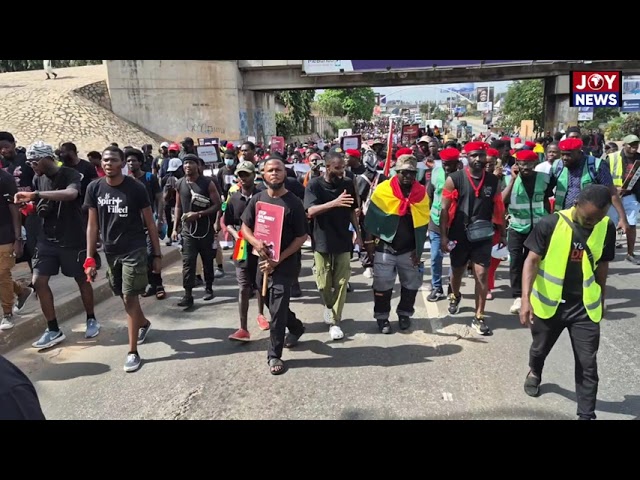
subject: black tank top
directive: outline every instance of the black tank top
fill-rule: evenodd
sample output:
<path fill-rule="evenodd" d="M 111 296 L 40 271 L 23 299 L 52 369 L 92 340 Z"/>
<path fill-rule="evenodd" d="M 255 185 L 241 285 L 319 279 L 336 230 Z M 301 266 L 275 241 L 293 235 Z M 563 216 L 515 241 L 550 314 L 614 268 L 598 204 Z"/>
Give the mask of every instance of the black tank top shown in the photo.
<path fill-rule="evenodd" d="M 457 211 L 454 220 L 450 229 L 449 237 L 454 240 L 458 240 L 466 237 L 465 229 L 468 224 L 475 220 L 484 220 L 491 221 L 493 216 L 494 206 L 494 197 L 498 191 L 498 178 L 494 175 L 490 173 L 485 174 L 484 182 L 479 191 L 479 196 L 477 199 L 475 192 L 470 183 L 467 173 L 463 169 L 451 174 L 450 176 L 459 195 Z M 480 179 L 472 178 L 475 188 L 479 185 Z"/>

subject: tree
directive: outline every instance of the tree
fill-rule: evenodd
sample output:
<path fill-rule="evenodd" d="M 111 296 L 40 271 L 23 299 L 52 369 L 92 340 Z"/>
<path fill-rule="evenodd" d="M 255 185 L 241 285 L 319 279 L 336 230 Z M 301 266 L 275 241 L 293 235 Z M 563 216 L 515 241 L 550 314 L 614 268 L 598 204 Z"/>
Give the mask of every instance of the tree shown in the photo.
<path fill-rule="evenodd" d="M 534 120 L 534 131 L 540 129 L 543 123 L 543 114 L 544 92 L 543 81 L 538 79 L 532 80 L 516 81 L 510 85 L 505 96 L 502 108 L 503 117 L 500 122 L 501 126 L 506 129 L 511 130 L 520 126 L 523 120 Z"/>
<path fill-rule="evenodd" d="M 366 87 L 361 88 L 338 89 L 328 89 L 318 96 L 317 103 L 322 113 L 329 116 L 347 116 L 351 122 L 362 120 L 368 121 L 372 118 L 374 108 L 376 104 L 375 95 L 373 89 Z"/>
<path fill-rule="evenodd" d="M 444 122 L 449 118 L 447 112 L 440 109 L 436 102 L 427 102 L 420 104 L 419 109 L 422 114 L 426 116 L 425 120 L 427 124 L 430 119 L 440 120 Z"/>
<path fill-rule="evenodd" d="M 582 125 L 583 128 L 590 129 L 599 128 L 600 124 L 605 124 L 609 122 L 620 115 L 618 108 L 595 108 L 594 111 L 593 119 L 589 121 L 584 122 Z"/>
<path fill-rule="evenodd" d="M 0 72 L 10 72 L 32 70 L 43 70 L 43 60 L 0 60 Z M 101 64 L 103 60 L 52 60 L 52 68 L 63 68 L 76 66 L 80 66 Z"/>
<path fill-rule="evenodd" d="M 311 107 L 315 94 L 315 90 L 289 90 L 285 91 L 280 91 L 276 92 L 276 100 L 284 104 L 286 109 L 286 113 L 280 113 L 276 114 L 276 128 L 278 136 L 288 137 L 293 135 L 306 133 L 311 117 Z"/>
<path fill-rule="evenodd" d="M 633 135 L 640 136 L 640 113 L 633 113 L 627 115 L 625 119 L 624 119 L 620 128 L 621 133 L 623 137 L 629 135 Z"/>

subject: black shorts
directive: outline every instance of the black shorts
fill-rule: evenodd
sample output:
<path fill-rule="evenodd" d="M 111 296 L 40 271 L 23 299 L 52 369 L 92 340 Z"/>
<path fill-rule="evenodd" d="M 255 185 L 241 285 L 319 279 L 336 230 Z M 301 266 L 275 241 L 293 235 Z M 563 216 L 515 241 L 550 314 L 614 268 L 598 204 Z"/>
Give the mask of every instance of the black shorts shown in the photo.
<path fill-rule="evenodd" d="M 487 268 L 489 268 L 491 260 L 491 255 L 493 244 L 493 240 L 491 239 L 485 241 L 472 243 L 465 238 L 462 240 L 458 240 L 455 248 L 451 251 L 450 256 L 451 268 L 458 268 L 466 266 L 469 261 Z"/>
<path fill-rule="evenodd" d="M 63 247 L 55 243 L 45 240 L 38 240 L 32 261 L 32 265 L 34 274 L 40 276 L 52 276 L 56 275 L 61 271 L 64 276 L 76 279 L 82 279 L 86 278 L 83 265 L 86 259 L 86 249 L 77 248 Z"/>
<path fill-rule="evenodd" d="M 238 262 L 239 261 L 234 261 L 236 268 L 236 274 L 238 285 L 240 289 L 247 288 L 257 288 L 257 283 L 258 259 L 259 258 L 252 253 L 248 253 L 247 260 Z"/>

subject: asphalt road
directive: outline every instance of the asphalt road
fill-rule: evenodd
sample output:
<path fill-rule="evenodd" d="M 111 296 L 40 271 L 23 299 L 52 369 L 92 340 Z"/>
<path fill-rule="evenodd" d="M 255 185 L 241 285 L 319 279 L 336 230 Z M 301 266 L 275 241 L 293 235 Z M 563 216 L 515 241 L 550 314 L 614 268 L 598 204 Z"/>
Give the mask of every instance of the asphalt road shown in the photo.
<path fill-rule="evenodd" d="M 500 268 L 495 299 L 487 304 L 488 321 L 495 333 L 491 337 L 480 337 L 468 328 L 472 314 L 471 279 L 464 280 L 462 311 L 454 317 L 440 316 L 447 303 L 426 304 L 427 290 L 419 294 L 412 329 L 398 334 L 394 315 L 394 335 L 380 335 L 372 318 L 372 292 L 354 261 L 352 282 L 356 290 L 348 296 L 343 325 L 345 340 L 331 342 L 310 270 L 310 254 L 306 252 L 302 283 L 304 297 L 293 301 L 292 308 L 308 327 L 297 348 L 284 352 L 289 369 L 283 376 L 270 376 L 266 360 L 268 332 L 261 332 L 255 323 L 256 306 L 250 310 L 251 343 L 235 344 L 226 339 L 238 326 L 235 277 L 228 263 L 226 277 L 215 282 L 216 299 L 206 306 L 200 299 L 193 313 L 186 313 L 174 305 L 181 294 L 180 266 L 176 264 L 165 272 L 165 281 L 170 297 L 163 301 L 143 298 L 143 308 L 153 324 L 146 343 L 139 348 L 144 363 L 139 371 L 127 374 L 122 370 L 127 350 L 126 324 L 120 300 L 114 297 L 95 308 L 103 329 L 96 339 L 84 340 L 82 315 L 62 324 L 68 339 L 57 348 L 39 353 L 26 344 L 7 355 L 33 380 L 48 419 L 575 419 L 573 355 L 566 331 L 547 360 L 541 397 L 534 399 L 525 395 L 521 387 L 526 374 L 530 334 L 508 310 L 510 303 L 505 265 Z M 622 253 L 611 269 L 608 318 L 603 323 L 599 360 L 601 381 L 597 416 L 601 419 L 640 419 L 640 329 L 636 312 L 639 305 L 640 269 L 622 261 Z"/>

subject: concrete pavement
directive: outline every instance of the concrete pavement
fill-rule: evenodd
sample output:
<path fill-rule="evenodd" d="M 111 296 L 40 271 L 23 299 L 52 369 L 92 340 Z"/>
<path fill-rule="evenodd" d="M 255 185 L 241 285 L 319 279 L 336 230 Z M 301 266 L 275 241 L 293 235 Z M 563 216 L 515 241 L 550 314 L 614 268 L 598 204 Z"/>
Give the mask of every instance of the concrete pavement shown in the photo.
<path fill-rule="evenodd" d="M 575 419 L 573 355 L 565 332 L 548 359 L 540 398 L 526 397 L 521 387 L 526 374 L 530 334 L 509 311 L 506 265 L 500 266 L 494 300 L 487 303 L 488 321 L 495 334 L 481 338 L 468 328 L 472 315 L 472 280 L 464 279 L 462 310 L 456 317 L 445 316 L 447 302 L 426 303 L 426 291 L 419 293 L 412 329 L 399 333 L 393 316 L 394 335 L 380 335 L 372 316 L 371 280 L 365 279 L 354 261 L 352 283 L 356 290 L 349 294 L 342 326 L 346 336 L 341 342 L 330 341 L 310 269 L 310 255 L 306 251 L 301 281 L 304 297 L 292 300 L 292 307 L 308 328 L 299 345 L 283 354 L 290 371 L 279 377 L 269 375 L 266 359 L 268 333 L 257 330 L 255 303 L 250 310 L 251 343 L 235 344 L 226 339 L 238 326 L 235 276 L 227 262 L 227 276 L 215 283 L 216 298 L 208 305 L 197 299 L 195 311 L 186 314 L 175 305 L 181 293 L 181 267 L 176 263 L 165 271 L 168 300 L 143 299 L 143 309 L 153 324 L 146 343 L 139 348 L 144 363 L 138 372 L 127 374 L 122 369 L 127 351 L 126 325 L 120 299 L 112 298 L 97 306 L 96 313 L 104 328 L 96 339 L 84 340 L 84 316 L 79 316 L 62 325 L 68 339 L 58 348 L 38 353 L 26 345 L 7 355 L 35 382 L 46 417 L 52 419 Z M 640 304 L 636 291 L 640 285 L 640 269 L 624 262 L 622 253 L 611 269 L 607 319 L 601 325 L 599 419 L 640 419 L 640 355 L 637 348 L 640 337 L 635 311 Z M 397 291 L 392 306 L 397 305 Z"/>

